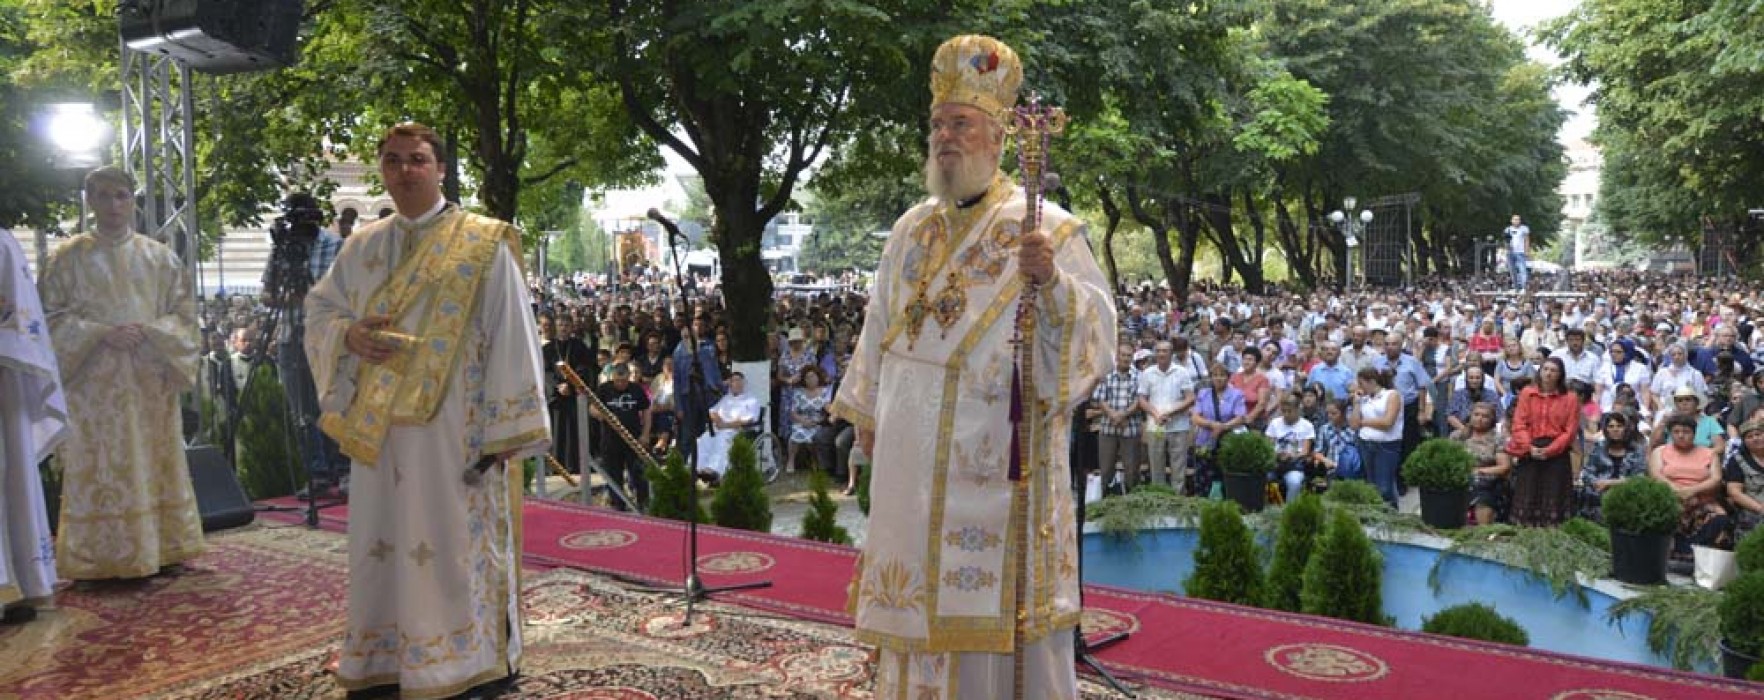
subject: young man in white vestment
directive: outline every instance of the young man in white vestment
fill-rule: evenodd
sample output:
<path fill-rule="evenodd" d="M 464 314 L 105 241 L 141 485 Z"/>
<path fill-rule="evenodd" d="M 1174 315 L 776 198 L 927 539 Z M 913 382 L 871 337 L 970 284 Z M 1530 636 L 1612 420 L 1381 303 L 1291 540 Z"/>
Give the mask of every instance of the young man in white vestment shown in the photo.
<path fill-rule="evenodd" d="M 941 45 L 934 58 L 926 181 L 931 197 L 896 221 L 879 264 L 858 346 L 832 410 L 858 428 L 860 449 L 873 457 L 872 505 L 865 551 L 854 575 L 850 599 L 859 638 L 879 648 L 876 697 L 1010 698 L 1014 692 L 1013 654 L 1024 655 L 1023 698 L 1076 698 L 1072 632 L 1079 620 L 1076 525 L 1067 460 L 1070 415 L 1089 387 L 1110 370 L 1117 321 L 1112 296 L 1086 241 L 1083 223 L 1052 204 L 1044 205 L 1040 230 L 1021 231 L 1027 197 L 998 170 L 1008 120 L 1022 79 L 1022 67 L 1011 48 L 987 36 L 960 36 Z M 1033 421 L 1035 438 L 1020 449 L 1028 468 L 1026 523 L 1013 517 L 1011 413 L 1015 319 L 1024 284 L 1039 284 L 1031 371 L 1036 395 L 1023 397 L 1025 419 Z M 1022 646 L 1017 647 L 1018 577 L 1024 570 Z M 1025 535 L 1026 548 L 1014 547 L 1014 532 Z"/>
<path fill-rule="evenodd" d="M 11 232 L 0 227 L 0 605 L 5 623 L 20 623 L 36 618 L 36 607 L 50 600 L 57 577 L 53 545 L 38 466 L 67 435 L 66 400 L 60 385 L 59 371 L 36 287 L 30 277 L 24 253 Z"/>
<path fill-rule="evenodd" d="M 393 689 L 405 700 L 453 697 L 493 697 L 512 683 L 522 654 L 519 592 L 521 471 L 516 460 L 546 452 L 551 441 L 539 339 L 520 265 L 518 230 L 506 223 L 464 211 L 441 196 L 444 145 L 432 129 L 413 123 L 389 128 L 378 149 L 380 173 L 398 214 L 366 225 L 347 238 L 331 270 L 308 294 L 306 347 L 323 411 L 319 424 L 352 460 L 348 619 L 337 672 L 340 684 L 355 697 L 388 696 Z M 478 478 L 464 479 L 468 466 Z"/>
<path fill-rule="evenodd" d="M 70 238 L 50 256 L 40 282 L 40 293 L 63 381 L 72 431 L 57 456 L 63 472 L 56 560 L 60 575 L 73 580 L 147 578 L 203 552 L 204 539 L 185 454 L 179 394 L 195 384 L 200 368 L 201 339 L 186 267 L 171 248 L 135 231 L 135 182 L 118 167 L 94 169 L 85 180 L 84 195 L 95 220 L 95 231 Z"/>

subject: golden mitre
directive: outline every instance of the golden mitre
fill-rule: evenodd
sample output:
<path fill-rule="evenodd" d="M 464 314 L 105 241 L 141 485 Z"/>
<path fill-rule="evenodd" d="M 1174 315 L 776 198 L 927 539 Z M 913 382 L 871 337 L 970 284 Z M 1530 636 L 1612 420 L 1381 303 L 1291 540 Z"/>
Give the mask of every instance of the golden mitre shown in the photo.
<path fill-rule="evenodd" d="M 961 35 L 948 40 L 939 47 L 933 59 L 931 83 L 933 97 L 932 108 L 945 104 L 964 104 L 978 108 L 996 117 L 1002 117 L 1004 112 L 1014 107 L 1023 78 L 1022 63 L 1010 47 L 994 38 L 980 35 Z"/>

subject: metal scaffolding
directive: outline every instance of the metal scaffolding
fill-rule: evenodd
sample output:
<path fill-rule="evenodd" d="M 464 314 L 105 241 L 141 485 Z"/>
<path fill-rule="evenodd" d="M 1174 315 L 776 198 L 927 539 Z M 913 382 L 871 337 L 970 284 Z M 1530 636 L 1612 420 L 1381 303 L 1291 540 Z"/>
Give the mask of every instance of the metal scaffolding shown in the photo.
<path fill-rule="evenodd" d="M 122 109 L 123 168 L 137 179 L 141 200 L 139 210 L 144 220 L 141 230 L 173 247 L 184 263 L 191 282 L 197 285 L 199 225 L 196 203 L 195 166 L 196 161 L 192 71 L 187 65 L 166 56 L 133 51 L 122 45 Z"/>

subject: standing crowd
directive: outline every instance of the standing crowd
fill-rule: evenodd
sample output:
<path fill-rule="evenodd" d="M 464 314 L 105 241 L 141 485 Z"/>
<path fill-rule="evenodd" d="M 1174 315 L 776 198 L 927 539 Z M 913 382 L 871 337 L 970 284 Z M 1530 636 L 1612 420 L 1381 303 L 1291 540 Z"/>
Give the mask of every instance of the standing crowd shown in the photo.
<path fill-rule="evenodd" d="M 1074 468 L 1093 469 L 1118 492 L 1146 482 L 1206 496 L 1220 477 L 1210 455 L 1222 433 L 1263 432 L 1276 446 L 1278 468 L 1270 476 L 1287 500 L 1334 479 L 1367 479 L 1393 507 L 1404 489 L 1397 468 L 1422 439 L 1441 437 L 1461 441 L 1477 459 L 1472 499 L 1476 522 L 1552 527 L 1576 515 L 1599 521 L 1601 495 L 1623 479 L 1652 478 L 1672 484 L 1684 507 L 1674 553 L 1688 559 L 1691 545 L 1725 547 L 1764 518 L 1764 376 L 1763 289 L 1752 283 L 1621 272 L 1582 273 L 1579 287 L 1599 292 L 1518 293 L 1490 278 L 1428 282 L 1405 289 L 1255 293 L 1204 285 L 1179 304 L 1165 288 L 1142 285 L 1120 295 L 1120 343 L 1113 372 L 1102 379 L 1075 417 Z"/>

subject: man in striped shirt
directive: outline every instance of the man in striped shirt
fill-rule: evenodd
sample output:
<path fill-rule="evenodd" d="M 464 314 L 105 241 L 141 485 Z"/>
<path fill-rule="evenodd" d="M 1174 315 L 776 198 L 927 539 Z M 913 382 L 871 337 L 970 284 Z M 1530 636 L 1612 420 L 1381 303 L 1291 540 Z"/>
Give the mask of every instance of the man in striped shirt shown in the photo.
<path fill-rule="evenodd" d="M 1138 417 L 1141 411 L 1138 402 L 1139 372 L 1132 367 L 1134 348 L 1129 344 L 1121 344 L 1117 349 L 1115 370 L 1101 379 L 1093 392 L 1089 417 L 1095 421 L 1098 437 L 1100 475 L 1105 488 L 1111 484 L 1118 460 L 1124 472 L 1122 479 L 1125 489 L 1129 491 L 1136 485 L 1141 456 L 1140 451 L 1141 425 Z"/>

